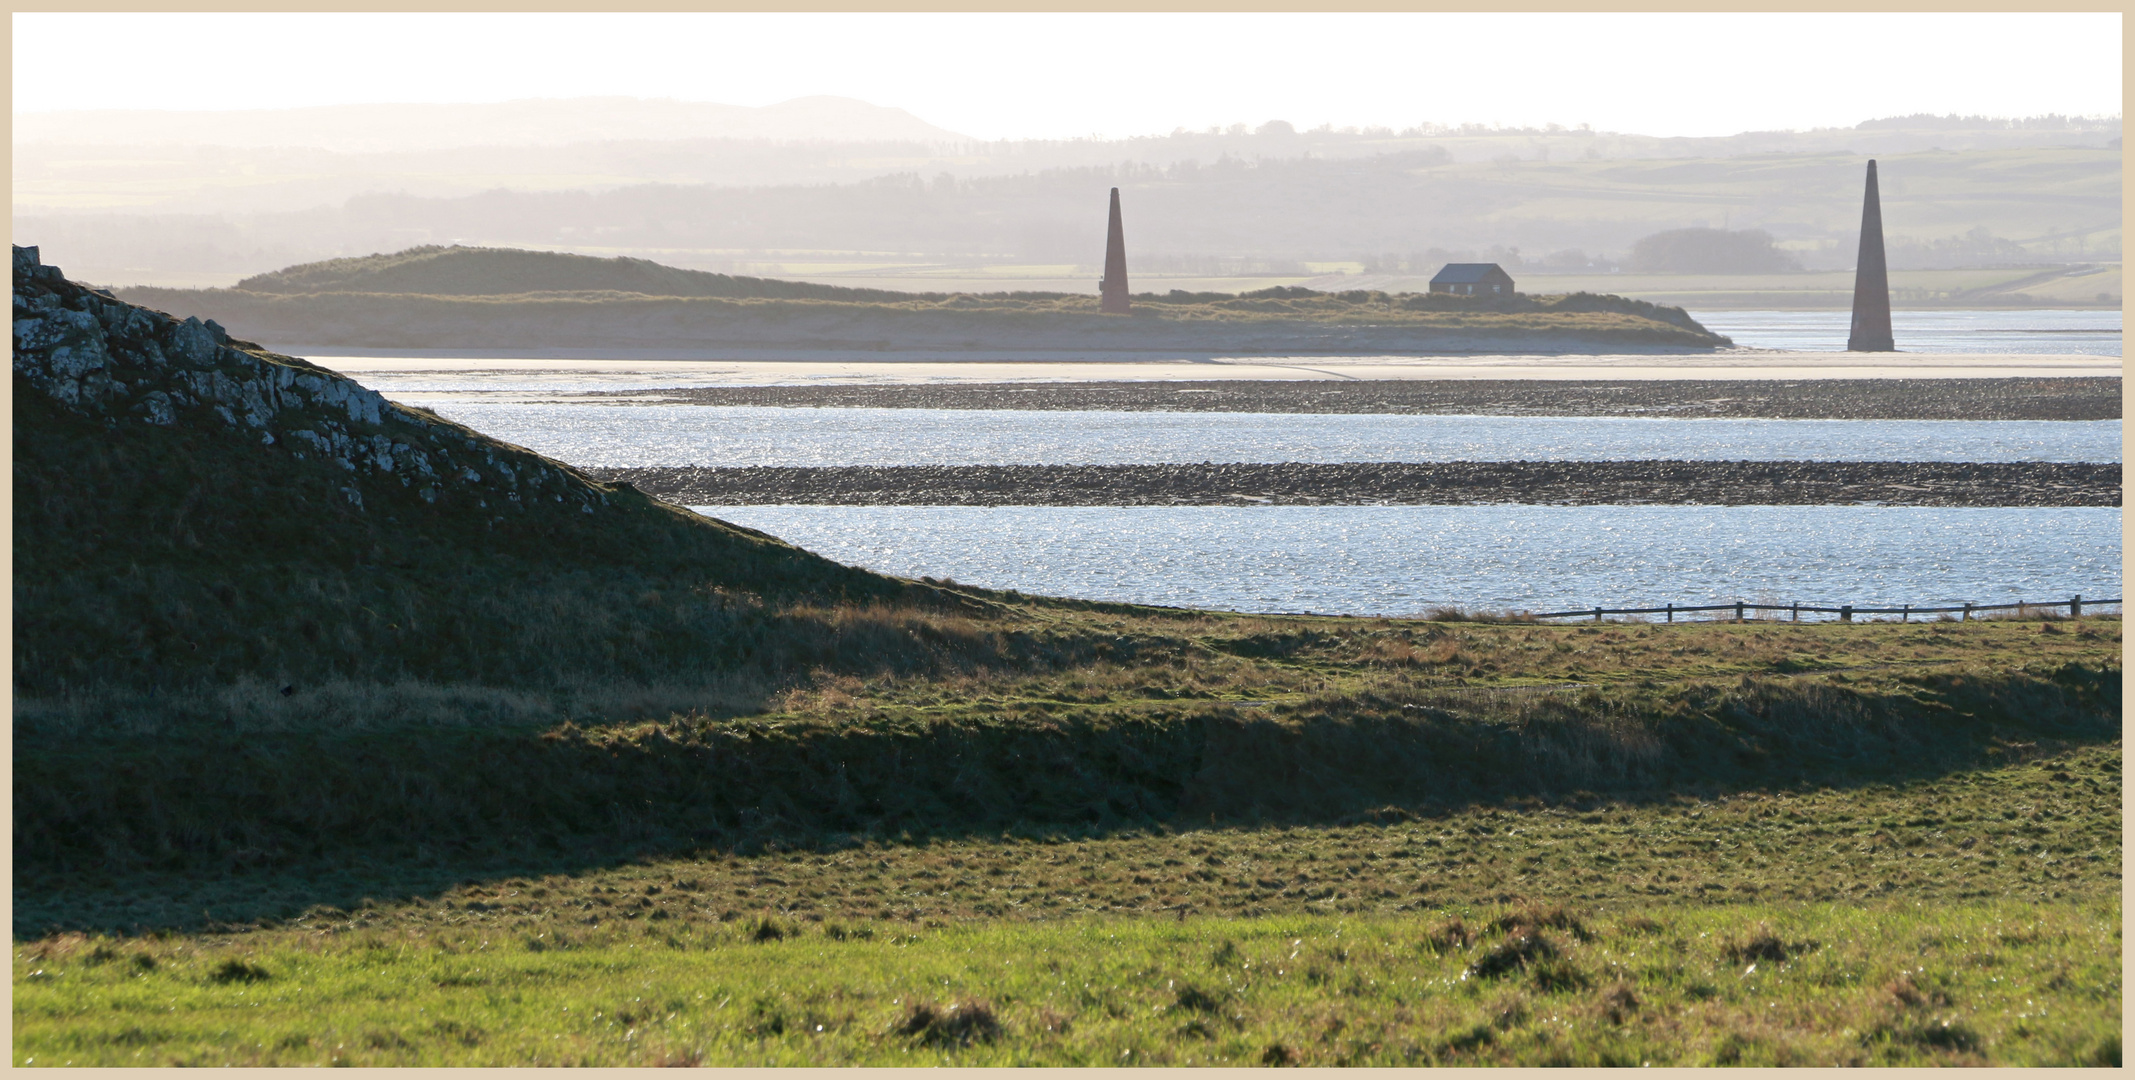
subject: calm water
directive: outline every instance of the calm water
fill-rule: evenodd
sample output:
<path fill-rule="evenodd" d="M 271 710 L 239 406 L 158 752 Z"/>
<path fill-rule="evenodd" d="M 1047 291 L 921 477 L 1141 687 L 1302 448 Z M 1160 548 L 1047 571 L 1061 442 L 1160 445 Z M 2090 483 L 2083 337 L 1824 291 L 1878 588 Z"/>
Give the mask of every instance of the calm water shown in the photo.
<path fill-rule="evenodd" d="M 826 507 L 696 507 L 700 512 L 768 532 L 837 560 L 900 575 L 948 577 L 970 584 L 1052 595 L 1245 611 L 1414 615 L 1441 604 L 1488 610 L 1542 610 L 1745 601 L 1888 605 L 2118 597 L 2121 580 L 2121 511 L 2101 508 L 1640 507 Z"/>
<path fill-rule="evenodd" d="M 2119 310 L 2060 309 L 2052 310 L 1977 310 L 1893 311 L 1893 337 L 1899 351 L 1922 353 L 1990 353 L 2122 356 L 2122 314 Z M 1737 345 L 1758 348 L 1824 352 L 1844 352 L 1850 326 L 1850 312 L 1842 310 L 1692 312 L 1694 317 L 1711 330 L 1731 337 Z"/>
<path fill-rule="evenodd" d="M 797 465 L 1230 463 L 1497 460 L 1588 460 L 2121 461 L 2120 422 L 1682 419 L 795 408 L 595 404 L 438 404 L 438 413 L 506 441 L 584 467 Z"/>
<path fill-rule="evenodd" d="M 626 361 L 559 358 L 531 369 L 519 360 L 462 356 L 435 368 L 442 357 L 401 356 L 397 362 L 383 357 L 361 358 L 357 368 L 359 382 L 389 396 L 414 393 L 561 393 L 717 385 L 758 380 L 740 375 L 746 366 L 737 355 L 722 361 L 715 352 L 670 364 L 658 360 Z M 2106 310 L 1948 310 L 1893 312 L 1894 334 L 1900 350 L 1918 353 L 1996 353 L 2121 357 L 2121 312 Z M 1850 314 L 1842 310 L 1695 311 L 1691 313 L 1706 325 L 1747 347 L 1834 353 L 1844 351 Z M 1384 358 L 1309 356 L 1257 356 L 1228 358 L 1246 365 L 1320 365 L 1332 360 Z M 881 355 L 883 359 L 919 363 L 949 358 L 912 353 Z M 319 355 L 314 358 L 330 368 L 360 358 Z M 794 372 L 785 381 L 807 384 L 821 376 Z"/>

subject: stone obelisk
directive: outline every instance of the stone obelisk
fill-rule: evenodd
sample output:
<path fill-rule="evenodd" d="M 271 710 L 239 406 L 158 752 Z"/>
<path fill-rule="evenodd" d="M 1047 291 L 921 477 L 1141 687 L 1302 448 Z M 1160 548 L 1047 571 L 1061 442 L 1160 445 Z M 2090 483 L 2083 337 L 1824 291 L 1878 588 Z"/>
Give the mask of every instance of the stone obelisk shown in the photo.
<path fill-rule="evenodd" d="M 1109 220 L 1103 278 L 1100 283 L 1100 311 L 1109 314 L 1127 314 L 1130 308 L 1119 191 L 1116 187 L 1111 189 Z"/>
<path fill-rule="evenodd" d="M 1852 352 L 1895 351 L 1892 332 L 1887 272 L 1879 198 L 1876 163 L 1872 159 L 1868 163 L 1852 311 L 1851 329 L 1846 350 Z"/>

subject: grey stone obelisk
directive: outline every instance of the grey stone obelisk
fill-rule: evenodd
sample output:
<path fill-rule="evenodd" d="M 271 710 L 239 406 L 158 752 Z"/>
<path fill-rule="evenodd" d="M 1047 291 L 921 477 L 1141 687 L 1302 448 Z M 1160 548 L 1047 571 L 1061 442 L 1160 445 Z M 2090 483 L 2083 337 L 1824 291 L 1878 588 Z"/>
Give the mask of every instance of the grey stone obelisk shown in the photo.
<path fill-rule="evenodd" d="M 1130 308 L 1119 191 L 1116 187 L 1111 189 L 1109 221 L 1103 278 L 1100 283 L 1100 311 L 1109 314 L 1127 314 Z"/>
<path fill-rule="evenodd" d="M 1868 164 L 1852 312 L 1851 328 L 1847 346 L 1849 352 L 1895 351 L 1891 323 L 1889 292 L 1878 188 L 1876 161 L 1870 160 Z"/>

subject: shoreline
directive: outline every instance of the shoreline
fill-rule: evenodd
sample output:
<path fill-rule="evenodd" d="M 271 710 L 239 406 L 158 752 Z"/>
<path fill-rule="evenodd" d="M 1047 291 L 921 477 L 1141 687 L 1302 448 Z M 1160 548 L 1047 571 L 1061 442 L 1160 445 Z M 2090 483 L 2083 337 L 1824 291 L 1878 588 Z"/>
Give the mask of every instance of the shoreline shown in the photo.
<path fill-rule="evenodd" d="M 2054 379 L 1750 380 L 1379 380 L 1375 381 L 1265 380 L 954 384 L 739 386 L 591 391 L 570 401 L 623 404 L 694 404 L 708 407 L 871 408 L 1140 412 L 1366 414 L 1685 418 L 2098 421 L 2122 418 L 2122 383 L 2116 378 L 2063 377 Z"/>
<path fill-rule="evenodd" d="M 1487 504 L 1800 506 L 1846 504 L 1948 507 L 2120 507 L 2122 467 L 2118 464 L 2056 463 L 1602 461 L 1598 462 L 1440 462 L 1436 463 L 746 467 L 585 468 L 584 473 L 606 482 L 623 482 L 668 501 L 690 506 L 777 505 L 1090 506 L 1237 505 L 1483 505 Z"/>
<path fill-rule="evenodd" d="M 505 351 L 373 350 L 341 352 L 280 344 L 273 348 L 358 379 L 393 384 L 394 391 L 448 390 L 423 383 L 520 383 L 526 389 L 643 388 L 802 385 L 856 385 L 1208 381 L 1563 380 L 1946 379 L 2122 377 L 2122 358 L 2071 354 L 1846 354 L 1744 349 L 1679 355 L 1607 353 L 1570 356 L 1514 353 L 1489 356 L 1230 356 L 1201 359 L 1012 357 L 989 359 L 890 358 L 830 352 L 757 359 L 724 349 L 718 355 L 613 350 L 560 352 L 543 355 L 498 355 Z"/>

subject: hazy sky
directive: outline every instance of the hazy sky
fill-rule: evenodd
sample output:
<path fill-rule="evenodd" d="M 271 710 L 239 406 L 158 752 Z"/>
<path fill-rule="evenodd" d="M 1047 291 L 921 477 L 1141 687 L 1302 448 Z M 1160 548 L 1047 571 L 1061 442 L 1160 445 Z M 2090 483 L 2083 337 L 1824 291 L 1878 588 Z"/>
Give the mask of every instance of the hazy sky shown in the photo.
<path fill-rule="evenodd" d="M 1281 119 L 1299 126 L 1443 123 L 1564 124 L 1657 135 L 1718 135 L 1754 130 L 1850 125 L 1866 118 L 1920 112 L 2021 116 L 2121 112 L 2121 14 L 2098 14 L 469 14 L 14 14 L 14 110 L 26 112 L 89 108 L 230 109 L 383 102 L 488 102 L 521 98 L 620 95 L 759 105 L 820 93 L 904 108 L 937 126 L 982 138 L 1120 136 Z"/>

